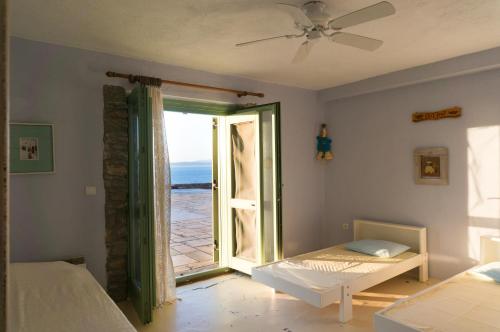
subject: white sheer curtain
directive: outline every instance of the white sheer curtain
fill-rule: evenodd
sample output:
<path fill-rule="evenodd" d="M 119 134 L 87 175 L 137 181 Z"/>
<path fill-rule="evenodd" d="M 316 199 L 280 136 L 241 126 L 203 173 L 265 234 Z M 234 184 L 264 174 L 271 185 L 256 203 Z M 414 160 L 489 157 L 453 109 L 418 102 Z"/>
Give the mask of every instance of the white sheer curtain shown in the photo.
<path fill-rule="evenodd" d="M 150 87 L 148 88 L 152 103 L 153 145 L 154 191 L 154 220 L 155 242 L 155 268 L 156 290 L 156 308 L 166 303 L 175 301 L 176 297 L 175 293 L 176 289 L 174 269 L 170 252 L 170 217 L 171 213 L 170 180 L 170 170 L 167 143 L 164 122 L 164 114 L 162 97 L 161 92 L 159 87 Z"/>

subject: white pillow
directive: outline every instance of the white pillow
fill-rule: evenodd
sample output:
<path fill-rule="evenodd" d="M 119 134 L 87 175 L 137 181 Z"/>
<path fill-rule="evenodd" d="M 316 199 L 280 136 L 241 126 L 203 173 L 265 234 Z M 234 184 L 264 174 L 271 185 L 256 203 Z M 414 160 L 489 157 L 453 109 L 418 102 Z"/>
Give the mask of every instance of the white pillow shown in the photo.
<path fill-rule="evenodd" d="M 365 239 L 351 242 L 346 244 L 345 248 L 349 250 L 366 254 L 379 257 L 388 258 L 396 256 L 404 252 L 408 251 L 411 247 L 405 245 L 389 241 L 379 240 Z"/>

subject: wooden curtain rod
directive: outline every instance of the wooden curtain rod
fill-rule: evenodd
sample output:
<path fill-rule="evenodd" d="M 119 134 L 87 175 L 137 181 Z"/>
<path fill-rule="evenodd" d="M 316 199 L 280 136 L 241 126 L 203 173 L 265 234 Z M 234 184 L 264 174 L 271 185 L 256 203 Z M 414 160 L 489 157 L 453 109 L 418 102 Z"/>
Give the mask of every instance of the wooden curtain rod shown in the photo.
<path fill-rule="evenodd" d="M 149 85 L 160 86 L 162 83 L 202 89 L 232 93 L 236 94 L 238 97 L 249 96 L 264 97 L 264 93 L 258 93 L 239 90 L 225 88 L 196 84 L 182 82 L 162 79 L 158 78 L 143 76 L 139 75 L 125 74 L 108 71 L 105 76 L 111 77 L 115 77 L 127 79 L 132 83 L 138 82 Z"/>

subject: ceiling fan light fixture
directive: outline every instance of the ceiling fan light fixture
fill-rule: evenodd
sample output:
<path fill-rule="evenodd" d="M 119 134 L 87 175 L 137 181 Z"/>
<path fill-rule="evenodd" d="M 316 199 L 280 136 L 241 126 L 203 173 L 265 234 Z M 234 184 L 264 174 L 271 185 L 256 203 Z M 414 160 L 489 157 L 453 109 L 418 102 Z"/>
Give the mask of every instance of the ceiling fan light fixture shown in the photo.
<path fill-rule="evenodd" d="M 316 29 L 315 29 L 311 30 L 311 31 L 306 34 L 308 35 L 306 35 L 308 39 L 317 39 L 321 37 L 322 35 L 320 31 Z"/>

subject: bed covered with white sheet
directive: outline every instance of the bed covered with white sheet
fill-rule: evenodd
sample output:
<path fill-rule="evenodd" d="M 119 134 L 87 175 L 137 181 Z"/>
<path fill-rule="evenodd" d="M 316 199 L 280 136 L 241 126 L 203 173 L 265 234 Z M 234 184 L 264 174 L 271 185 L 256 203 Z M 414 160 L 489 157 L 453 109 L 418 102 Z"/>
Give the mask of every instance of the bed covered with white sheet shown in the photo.
<path fill-rule="evenodd" d="M 258 274 L 264 273 L 277 279 L 289 282 L 302 287 L 306 287 L 319 294 L 324 293 L 337 288 L 346 283 L 352 283 L 367 276 L 396 266 L 400 263 L 414 260 L 419 261 L 418 254 L 411 252 L 406 252 L 393 258 L 384 258 L 372 256 L 348 250 L 342 245 L 337 245 L 332 247 L 283 260 L 276 263 L 263 266 L 254 270 Z"/>
<path fill-rule="evenodd" d="M 9 332 L 56 332 L 60 331 L 73 332 L 129 332 L 136 331 L 124 315 L 93 277 L 88 270 L 83 267 L 63 262 L 47 262 L 45 263 L 14 263 L 10 265 L 9 324 Z"/>
<path fill-rule="evenodd" d="M 495 331 L 500 331 L 500 285 L 476 274 L 471 269 L 410 297 L 399 301 L 376 314 L 374 322 L 377 332 L 405 332 L 428 331 L 436 332 Z"/>
<path fill-rule="evenodd" d="M 379 239 L 406 244 L 412 249 L 397 256 L 390 258 L 383 258 L 371 256 L 346 249 L 344 245 L 339 245 L 254 268 L 251 273 L 253 279 L 279 291 L 287 293 L 317 307 L 324 307 L 340 300 L 340 312 L 339 316 L 341 321 L 348 321 L 352 314 L 352 294 L 364 290 L 417 267 L 421 268 L 421 280 L 427 280 L 427 269 L 426 232 L 425 228 L 361 220 L 355 220 L 354 225 L 354 240 L 365 239 Z"/>

